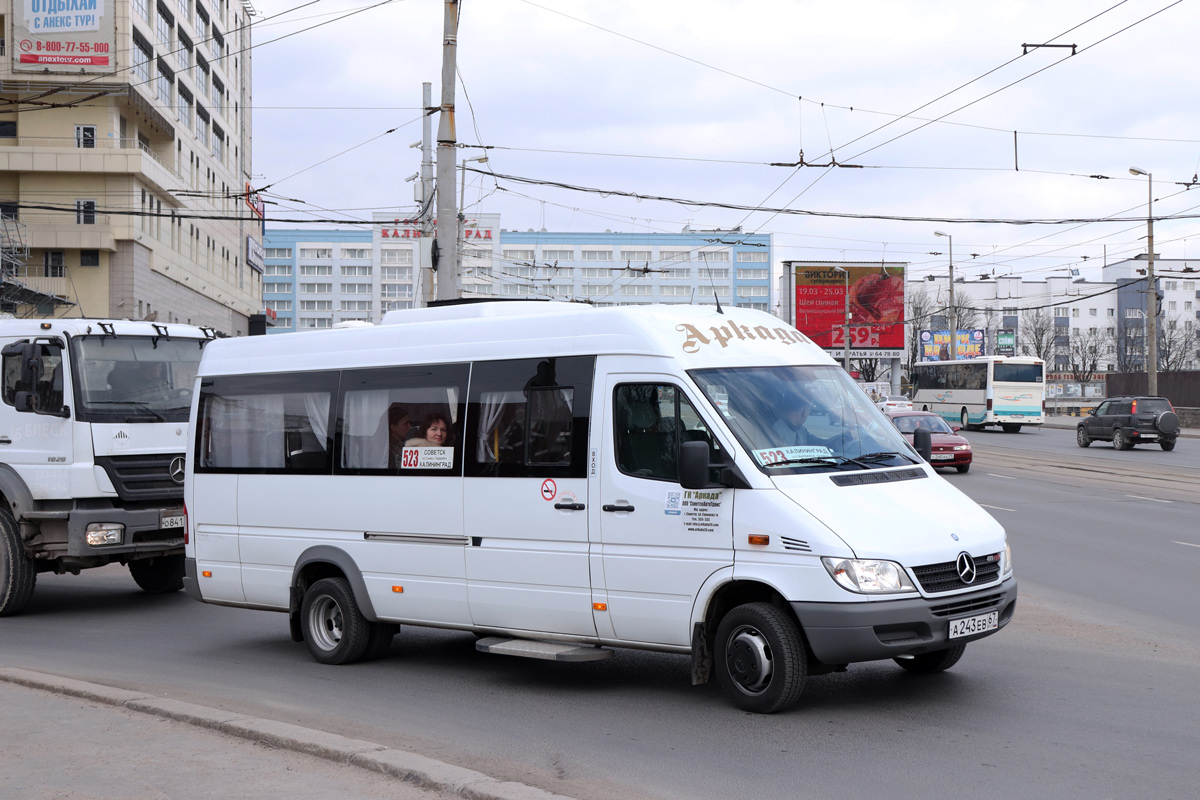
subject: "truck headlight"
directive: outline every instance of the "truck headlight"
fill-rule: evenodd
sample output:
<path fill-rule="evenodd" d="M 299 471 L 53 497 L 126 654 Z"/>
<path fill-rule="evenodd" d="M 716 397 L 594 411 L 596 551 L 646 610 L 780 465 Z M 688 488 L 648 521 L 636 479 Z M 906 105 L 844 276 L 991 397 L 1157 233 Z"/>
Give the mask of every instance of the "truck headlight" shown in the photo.
<path fill-rule="evenodd" d="M 895 562 L 878 560 L 842 559 L 823 557 L 822 562 L 833 579 L 846 590 L 858 593 L 871 594 L 896 593 L 915 591 L 915 587 L 902 567 Z"/>
<path fill-rule="evenodd" d="M 89 546 L 96 547 L 122 544 L 124 525 L 117 523 L 89 523 L 86 528 L 86 542 Z"/>

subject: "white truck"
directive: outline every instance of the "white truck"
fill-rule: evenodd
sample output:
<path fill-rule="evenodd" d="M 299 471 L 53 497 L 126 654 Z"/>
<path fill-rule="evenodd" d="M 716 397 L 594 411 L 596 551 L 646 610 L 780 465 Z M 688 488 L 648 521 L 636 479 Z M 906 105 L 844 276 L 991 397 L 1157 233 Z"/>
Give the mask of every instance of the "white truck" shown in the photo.
<path fill-rule="evenodd" d="M 122 320 L 65 319 L 47 320 L 0 319 L 0 617 L 19 613 L 29 604 L 39 572 L 70 573 L 114 563 L 127 564 L 136 583 L 148 593 L 166 593 L 182 588 L 184 540 L 183 509 L 184 452 L 188 441 L 188 413 L 203 346 L 216 337 L 214 330 L 194 326 Z"/>

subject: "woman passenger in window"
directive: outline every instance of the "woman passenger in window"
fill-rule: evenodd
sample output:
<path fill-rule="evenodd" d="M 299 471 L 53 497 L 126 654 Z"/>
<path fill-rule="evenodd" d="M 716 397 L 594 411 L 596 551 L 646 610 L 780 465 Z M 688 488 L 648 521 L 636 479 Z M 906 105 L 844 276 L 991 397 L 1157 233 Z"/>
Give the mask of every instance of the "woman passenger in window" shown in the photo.
<path fill-rule="evenodd" d="M 452 447 L 451 427 L 448 419 L 443 414 L 435 412 L 426 416 L 419 428 L 417 437 L 410 439 L 405 443 L 405 447 Z"/>

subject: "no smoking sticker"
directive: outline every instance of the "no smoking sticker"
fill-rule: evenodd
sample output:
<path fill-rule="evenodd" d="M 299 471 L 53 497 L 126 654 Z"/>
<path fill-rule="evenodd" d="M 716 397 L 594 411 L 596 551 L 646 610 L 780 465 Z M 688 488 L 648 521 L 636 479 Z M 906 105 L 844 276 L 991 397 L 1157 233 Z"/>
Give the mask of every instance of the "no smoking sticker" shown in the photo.
<path fill-rule="evenodd" d="M 549 501 L 553 500 L 557 494 L 557 489 L 555 481 L 551 479 L 545 479 L 541 485 L 541 493 L 544 500 Z"/>

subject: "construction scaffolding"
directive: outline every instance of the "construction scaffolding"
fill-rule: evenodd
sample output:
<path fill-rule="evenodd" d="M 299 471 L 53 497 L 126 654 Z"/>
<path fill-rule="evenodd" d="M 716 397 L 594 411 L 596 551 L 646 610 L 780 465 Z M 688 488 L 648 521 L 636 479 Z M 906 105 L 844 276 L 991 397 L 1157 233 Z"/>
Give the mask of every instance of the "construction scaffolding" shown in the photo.
<path fill-rule="evenodd" d="M 64 296 L 49 294 L 28 286 L 22 278 L 26 275 L 29 253 L 25 225 L 16 218 L 0 213 L 0 315 L 15 315 L 23 308 L 30 310 L 22 316 L 33 316 L 48 307 L 71 306 L 76 305 Z"/>

